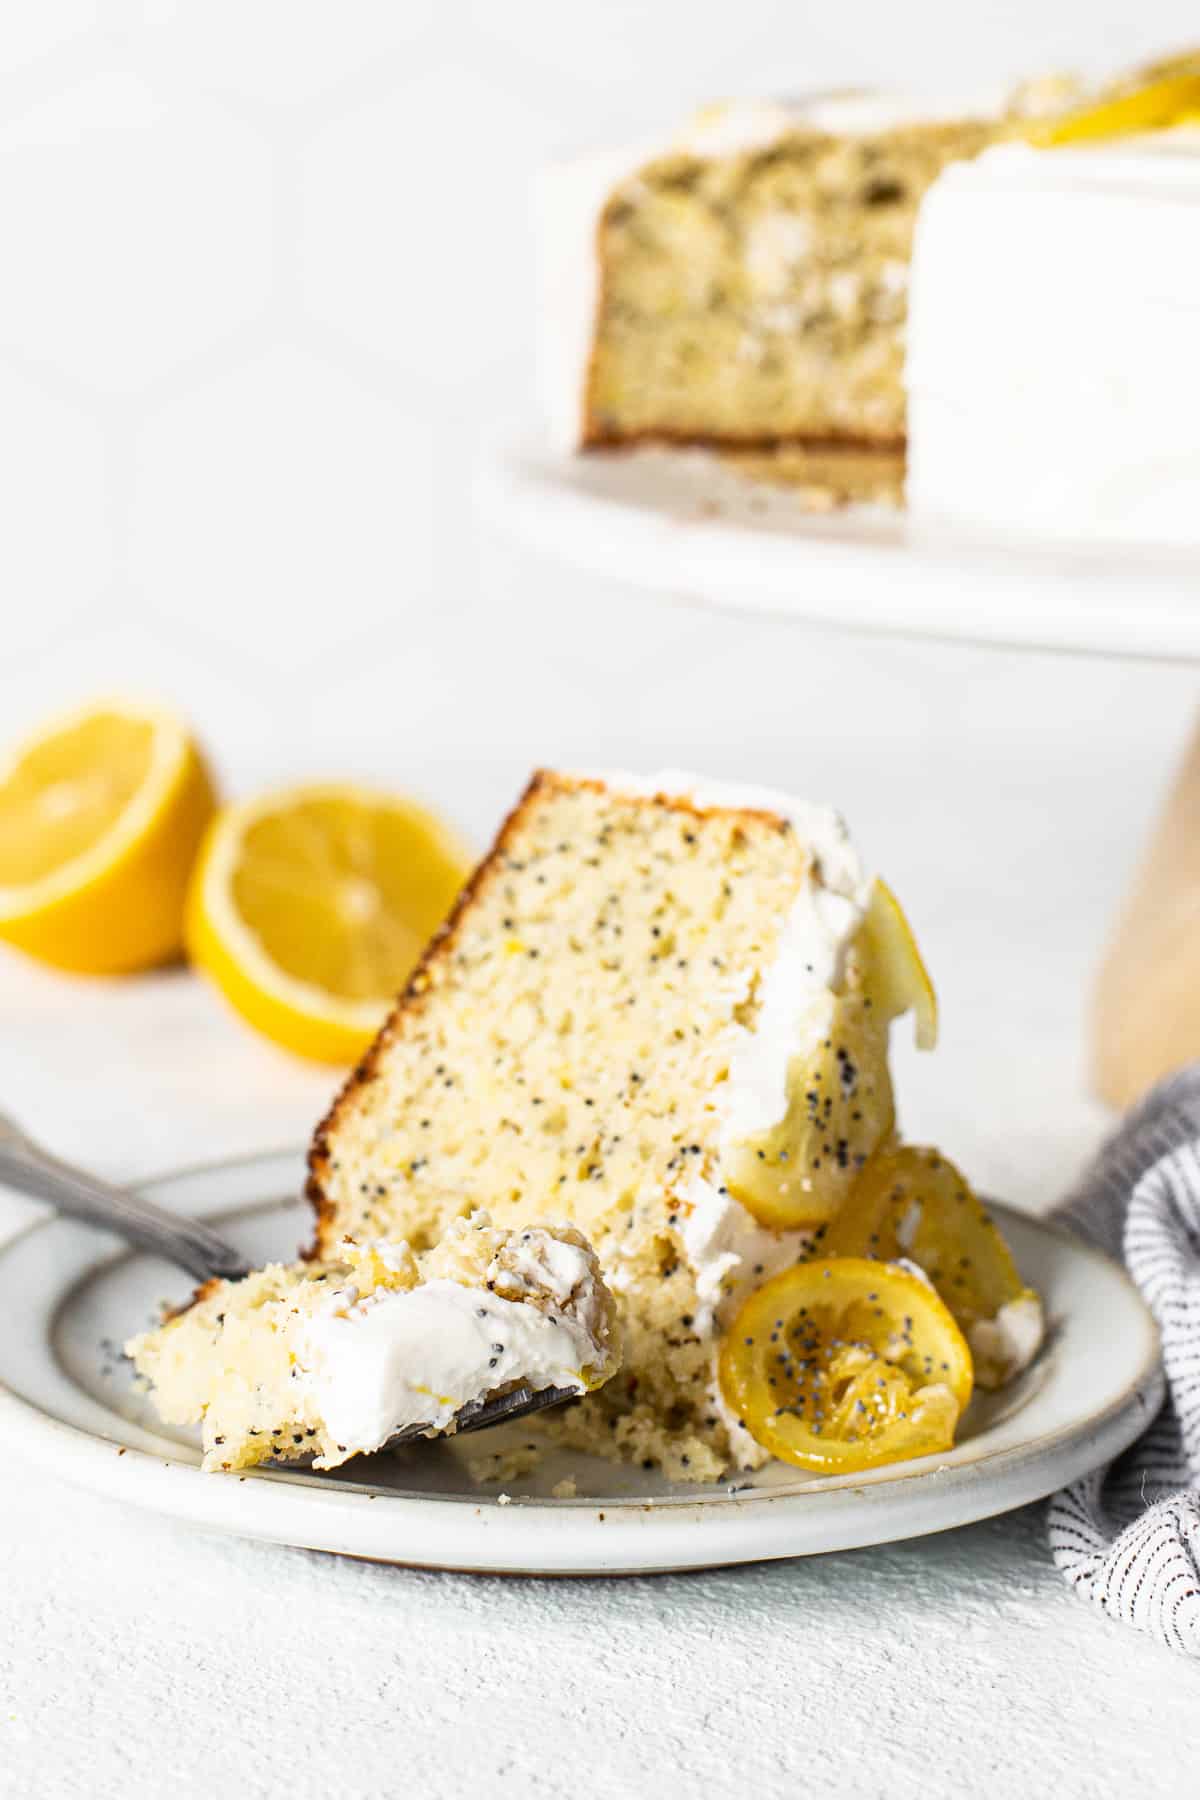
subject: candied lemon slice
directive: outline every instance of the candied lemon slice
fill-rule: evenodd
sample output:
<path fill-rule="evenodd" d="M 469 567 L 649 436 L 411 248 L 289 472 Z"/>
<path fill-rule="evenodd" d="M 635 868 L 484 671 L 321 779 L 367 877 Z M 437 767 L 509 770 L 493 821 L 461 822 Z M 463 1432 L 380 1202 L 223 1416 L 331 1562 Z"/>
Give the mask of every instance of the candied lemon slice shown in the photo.
<path fill-rule="evenodd" d="M 874 1004 L 891 1021 L 910 1011 L 914 1012 L 916 1045 L 921 1050 L 935 1049 L 938 1032 L 938 1011 L 935 990 L 910 925 L 892 890 L 878 877 L 873 883 L 868 910 L 860 934 L 867 960 L 864 988 Z"/>
<path fill-rule="evenodd" d="M 1025 133 L 1034 143 L 1048 147 L 1163 130 L 1200 117 L 1200 68 L 1191 56 L 1166 66 L 1156 79 L 1147 80 L 1124 91 L 1115 92 L 1052 119 L 1027 127 Z"/>
<path fill-rule="evenodd" d="M 894 1130 L 894 1100 L 887 1059 L 888 1021 L 858 989 L 828 999 L 810 1056 L 794 1058 L 788 1073 L 786 1116 L 771 1131 L 726 1147 L 721 1158 L 722 1180 L 732 1194 L 762 1223 L 774 1229 L 793 1229 L 820 1224 L 834 1216 L 850 1191 L 861 1165 Z"/>
<path fill-rule="evenodd" d="M 977 1384 L 985 1388 L 998 1387 L 1032 1356 L 1042 1337 L 1042 1311 L 1037 1295 L 1023 1284 L 1002 1233 L 954 1164 L 934 1148 L 904 1145 L 881 1150 L 864 1166 L 844 1206 L 822 1235 L 822 1250 L 829 1255 L 874 1258 L 887 1263 L 906 1257 L 925 1271 L 972 1346 Z"/>
<path fill-rule="evenodd" d="M 181 719 L 168 708 L 125 699 L 100 701 L 44 725 L 14 751 L 0 770 L 0 937 L 51 965 L 84 974 L 114 974 L 147 968 L 177 955 L 182 947 L 185 892 L 193 861 L 216 802 L 201 752 Z"/>
<path fill-rule="evenodd" d="M 721 1161 L 724 1185 L 760 1222 L 773 1229 L 796 1229 L 822 1224 L 837 1215 L 868 1158 L 891 1137 L 895 1125 L 894 1100 L 888 1064 L 889 1025 L 910 1009 L 915 1013 L 917 1046 L 931 1050 L 937 1037 L 937 1002 L 928 973 L 905 915 L 886 883 L 876 880 L 864 918 L 847 953 L 840 991 L 814 1001 L 808 1034 L 814 1048 L 793 1059 L 788 1071 L 786 1115 L 771 1130 L 726 1147 Z"/>
<path fill-rule="evenodd" d="M 849 1257 L 797 1265 L 768 1282 L 744 1303 L 721 1343 L 718 1377 L 724 1400 L 755 1439 L 779 1459 L 821 1473 L 849 1473 L 949 1449 L 973 1388 L 971 1350 L 942 1300 L 919 1274 L 898 1266 Z"/>
<path fill-rule="evenodd" d="M 274 1042 L 314 1061 L 352 1063 L 369 1045 L 433 931 L 444 920 L 469 868 L 469 855 L 446 825 L 412 801 L 344 783 L 286 789 L 227 809 L 217 817 L 205 841 L 188 894 L 186 930 L 188 953 L 244 1018 Z"/>

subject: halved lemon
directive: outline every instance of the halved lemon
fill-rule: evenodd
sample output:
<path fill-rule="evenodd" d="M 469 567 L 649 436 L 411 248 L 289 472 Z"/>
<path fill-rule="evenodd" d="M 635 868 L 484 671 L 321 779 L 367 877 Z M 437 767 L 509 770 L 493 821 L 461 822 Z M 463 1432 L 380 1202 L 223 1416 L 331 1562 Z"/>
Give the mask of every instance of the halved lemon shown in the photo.
<path fill-rule="evenodd" d="M 1037 1295 L 1022 1282 L 1003 1235 L 958 1168 L 935 1148 L 901 1145 L 879 1151 L 863 1168 L 845 1204 L 823 1233 L 821 1250 L 830 1256 L 876 1258 L 887 1264 L 903 1257 L 917 1264 L 927 1275 L 972 1346 L 978 1385 L 998 1388 L 1037 1347 L 1042 1333 L 1042 1310 Z"/>
<path fill-rule="evenodd" d="M 444 921 L 470 867 L 470 854 L 454 833 L 433 814 L 409 799 L 347 783 L 294 787 L 229 807 L 218 816 L 205 839 L 189 891 L 186 924 L 187 951 L 240 1014 L 274 1043 L 313 1060 L 342 1064 L 355 1062 L 374 1036 L 434 930 Z"/>
<path fill-rule="evenodd" d="M 48 722 L 18 746 L 0 769 L 0 938 L 52 965 L 79 973 L 114 974 L 147 968 L 176 956 L 182 947 L 184 900 L 188 878 L 203 832 L 216 807 L 213 785 L 200 752 L 181 718 L 167 708 L 126 699 L 100 701 Z"/>
<path fill-rule="evenodd" d="M 945 1305 L 929 1284 L 908 1269 L 859 1258 L 839 1258 L 799 1265 L 774 1278 L 749 1297 L 727 1331 L 719 1352 L 719 1379 L 724 1400 L 755 1440 L 783 1461 L 820 1473 L 850 1473 L 949 1449 L 973 1388 L 972 1352 Z"/>
<path fill-rule="evenodd" d="M 921 1050 L 935 1049 L 938 1035 L 938 1011 L 935 990 L 910 925 L 893 891 L 878 877 L 873 884 L 866 917 L 860 931 L 860 940 L 868 961 L 863 988 L 889 1020 L 898 1018 L 911 1010 L 914 1014 L 916 1045 Z"/>

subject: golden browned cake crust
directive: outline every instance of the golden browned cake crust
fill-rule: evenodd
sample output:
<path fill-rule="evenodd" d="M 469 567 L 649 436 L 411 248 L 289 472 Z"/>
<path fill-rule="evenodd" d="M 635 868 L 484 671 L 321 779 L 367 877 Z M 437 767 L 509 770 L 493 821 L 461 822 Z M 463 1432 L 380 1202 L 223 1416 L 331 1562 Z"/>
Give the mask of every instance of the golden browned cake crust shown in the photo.
<path fill-rule="evenodd" d="M 465 914 L 488 882 L 494 878 L 509 841 L 542 791 L 560 778 L 547 771 L 536 771 L 519 800 L 502 823 L 490 851 L 463 886 L 448 917 L 427 946 L 394 1009 L 364 1058 L 354 1069 L 315 1132 L 309 1154 L 306 1193 L 316 1213 L 316 1233 L 308 1257 L 319 1258 L 341 1238 L 326 1191 L 331 1165 L 330 1139 L 354 1103 L 355 1096 L 373 1081 L 388 1044 L 404 1030 L 404 1021 L 419 1012 L 430 990 L 432 970 L 450 955 L 454 936 Z"/>

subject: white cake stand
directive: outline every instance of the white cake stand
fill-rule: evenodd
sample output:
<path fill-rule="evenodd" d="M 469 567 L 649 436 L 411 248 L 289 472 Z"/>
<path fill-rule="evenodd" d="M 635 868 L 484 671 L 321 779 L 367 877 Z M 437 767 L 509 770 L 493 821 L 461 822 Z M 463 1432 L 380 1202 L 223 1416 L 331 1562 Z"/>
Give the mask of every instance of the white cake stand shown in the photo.
<path fill-rule="evenodd" d="M 573 456 L 553 452 L 533 430 L 501 440 L 480 471 L 476 494 L 484 516 L 508 536 L 578 568 L 635 586 L 656 597 L 791 619 L 807 625 L 1004 647 L 1173 662 L 1200 662 L 1200 551 L 1036 542 L 919 527 L 892 508 L 859 506 L 823 513 L 806 510 L 796 492 L 752 482 L 708 453 L 672 451 Z M 1125 1107 L 1159 1075 L 1200 1053 L 1200 927 L 1200 720 L 1191 751 L 1176 782 L 1104 969 L 1094 1023 L 1093 1064 L 1104 1099 Z M 1181 966 L 1180 939 L 1187 944 L 1187 974 Z"/>
<path fill-rule="evenodd" d="M 807 511 L 793 492 L 748 481 L 707 453 L 653 450 L 579 457 L 555 453 L 530 431 L 510 436 L 491 452 L 477 479 L 477 500 L 486 519 L 515 540 L 593 574 L 607 575 L 664 598 L 795 619 L 812 625 L 994 645 L 1160 660 L 1200 660 L 1200 557 L 1183 551 L 1029 542 L 917 526 L 891 509 L 862 506 L 824 514 Z"/>

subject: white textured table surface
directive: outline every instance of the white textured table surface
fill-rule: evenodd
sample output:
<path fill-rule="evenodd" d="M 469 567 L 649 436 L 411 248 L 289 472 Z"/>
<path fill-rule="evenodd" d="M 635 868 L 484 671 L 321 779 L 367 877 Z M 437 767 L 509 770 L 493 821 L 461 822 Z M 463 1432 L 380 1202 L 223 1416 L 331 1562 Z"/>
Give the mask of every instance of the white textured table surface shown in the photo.
<path fill-rule="evenodd" d="M 1136 1782 L 1143 1796 L 1178 1796 L 1197 1686 L 1195 1669 L 1091 1613 L 1062 1586 L 1044 1551 L 1040 1508 L 922 1542 L 786 1565 L 618 1582 L 500 1580 L 415 1573 L 194 1534 L 170 1522 L 91 1499 L 26 1470 L 10 1470 L 0 1493 L 0 1793 L 158 1796 L 165 1758 L 184 1794 L 318 1794 L 343 1785 L 350 1794 L 557 1794 L 586 1766 L 585 1791 L 618 1796 L 642 1791 L 650 1768 L 661 1795 L 792 1793 L 801 1782 L 833 1795 L 1108 1795 Z M 974 737 L 970 759 L 952 756 L 941 730 L 837 751 L 837 789 L 865 842 L 909 900 L 942 989 L 946 1036 L 936 1058 L 905 1058 L 900 1096 L 910 1131 L 937 1136 L 994 1190 L 1035 1208 L 1048 1205 L 1102 1128 L 1102 1116 L 1081 1096 L 1080 1039 L 1085 980 L 1174 731 L 1158 722 L 1174 680 L 1134 683 L 1117 709 L 1103 673 L 1054 668 L 1055 693 L 1105 702 L 1114 724 L 1082 759 L 1057 722 Z M 11 959 L 0 965 L 5 1003 L 0 1095 L 56 1147 L 118 1175 L 303 1137 L 331 1088 L 326 1074 L 296 1067 L 246 1035 L 189 976 L 170 975 L 113 987 L 69 984 Z M 424 784 L 480 831 L 508 795 L 521 753 L 490 766 L 439 763 Z M 734 774 L 798 779 L 823 753 L 800 736 L 787 747 L 690 752 Z M 0 1217 L 16 1222 L 27 1208 L 0 1195 Z M 1013 693 L 1038 682 L 1033 664 Z"/>

